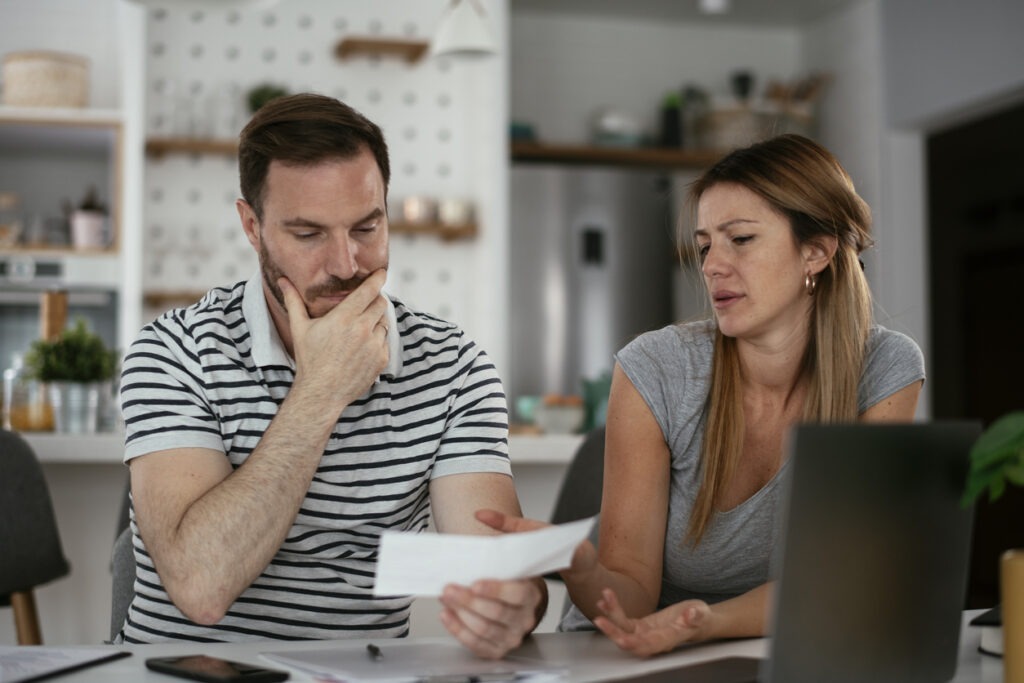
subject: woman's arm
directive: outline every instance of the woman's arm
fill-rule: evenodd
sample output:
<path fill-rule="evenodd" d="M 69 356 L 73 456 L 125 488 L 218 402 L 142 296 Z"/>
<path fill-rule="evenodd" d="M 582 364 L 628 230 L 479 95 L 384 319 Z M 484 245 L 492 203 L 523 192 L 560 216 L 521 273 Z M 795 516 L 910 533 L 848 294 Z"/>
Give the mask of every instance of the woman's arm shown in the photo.
<path fill-rule="evenodd" d="M 871 406 L 860 415 L 860 421 L 869 422 L 911 422 L 914 417 L 920 392 L 923 384 L 923 380 L 917 380 Z"/>
<path fill-rule="evenodd" d="M 661 430 L 645 401 L 617 363 L 611 384 L 606 425 L 605 464 L 598 557 L 599 562 L 578 563 L 562 574 L 573 602 L 591 619 L 603 613 L 598 605 L 603 589 L 610 588 L 615 592 L 625 614 L 635 617 L 645 616 L 655 610 L 660 596 L 670 480 L 670 453 Z"/>
<path fill-rule="evenodd" d="M 669 651 L 684 643 L 731 638 L 764 636 L 767 628 L 767 617 L 773 584 L 766 583 L 734 598 L 711 605 L 699 600 L 686 600 L 639 619 L 629 618 L 621 609 L 614 593 L 607 591 L 599 605 L 606 615 L 594 619 L 594 624 L 621 648 L 635 655 L 643 657 Z"/>

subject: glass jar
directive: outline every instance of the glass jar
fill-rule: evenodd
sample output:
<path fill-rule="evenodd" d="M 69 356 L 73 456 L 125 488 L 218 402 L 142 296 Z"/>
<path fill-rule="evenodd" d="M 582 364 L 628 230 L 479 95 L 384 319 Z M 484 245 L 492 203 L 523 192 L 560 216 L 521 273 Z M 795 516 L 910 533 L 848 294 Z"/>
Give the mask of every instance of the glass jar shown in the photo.
<path fill-rule="evenodd" d="M 17 245 L 21 239 L 23 227 L 22 218 L 19 212 L 19 196 L 12 192 L 0 191 L 0 248 L 8 248 Z"/>
<path fill-rule="evenodd" d="M 54 419 L 48 396 L 46 384 L 35 379 L 27 377 L 20 354 L 14 354 L 11 367 L 3 372 L 3 399 L 2 422 L 5 429 L 16 431 L 52 431 L 54 427 Z"/>

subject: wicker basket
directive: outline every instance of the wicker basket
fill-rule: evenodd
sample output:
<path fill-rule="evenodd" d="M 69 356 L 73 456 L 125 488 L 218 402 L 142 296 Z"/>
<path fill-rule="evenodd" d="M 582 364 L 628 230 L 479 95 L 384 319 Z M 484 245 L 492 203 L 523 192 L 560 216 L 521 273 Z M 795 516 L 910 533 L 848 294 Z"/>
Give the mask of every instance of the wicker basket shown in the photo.
<path fill-rule="evenodd" d="M 5 105 L 32 107 L 86 107 L 89 99 L 88 64 L 87 58 L 71 54 L 48 51 L 23 51 L 8 53 L 3 60 L 3 101 Z"/>
<path fill-rule="evenodd" d="M 699 146 L 710 149 L 727 150 L 743 147 L 782 133 L 799 133 L 805 135 L 812 135 L 814 121 L 811 113 L 797 109 L 772 107 L 750 108 L 737 107 L 712 111 L 701 117 L 696 123 L 696 136 Z"/>

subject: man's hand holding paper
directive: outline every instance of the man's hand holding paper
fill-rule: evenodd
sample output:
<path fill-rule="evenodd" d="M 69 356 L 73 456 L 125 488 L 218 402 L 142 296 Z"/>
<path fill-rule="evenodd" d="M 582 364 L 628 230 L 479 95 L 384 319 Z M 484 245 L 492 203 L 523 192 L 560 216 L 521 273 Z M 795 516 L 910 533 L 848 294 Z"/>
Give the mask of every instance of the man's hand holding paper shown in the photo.
<path fill-rule="evenodd" d="M 586 539 L 594 523 L 594 517 L 556 526 L 551 526 L 521 533 L 509 533 L 497 536 L 384 532 L 381 539 L 374 594 L 378 596 L 403 595 L 440 596 L 448 584 L 470 585 L 481 580 L 527 579 L 570 567 L 576 547 Z"/>

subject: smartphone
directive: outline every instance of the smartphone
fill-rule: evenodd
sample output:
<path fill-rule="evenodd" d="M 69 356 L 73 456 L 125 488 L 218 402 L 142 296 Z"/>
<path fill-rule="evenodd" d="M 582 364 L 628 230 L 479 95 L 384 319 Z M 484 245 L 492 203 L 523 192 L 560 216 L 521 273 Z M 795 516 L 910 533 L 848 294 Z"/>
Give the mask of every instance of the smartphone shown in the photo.
<path fill-rule="evenodd" d="M 264 668 L 248 664 L 226 660 L 205 655 L 188 655 L 148 658 L 145 663 L 148 669 L 189 679 L 211 683 L 273 683 L 288 680 L 289 672 Z"/>

